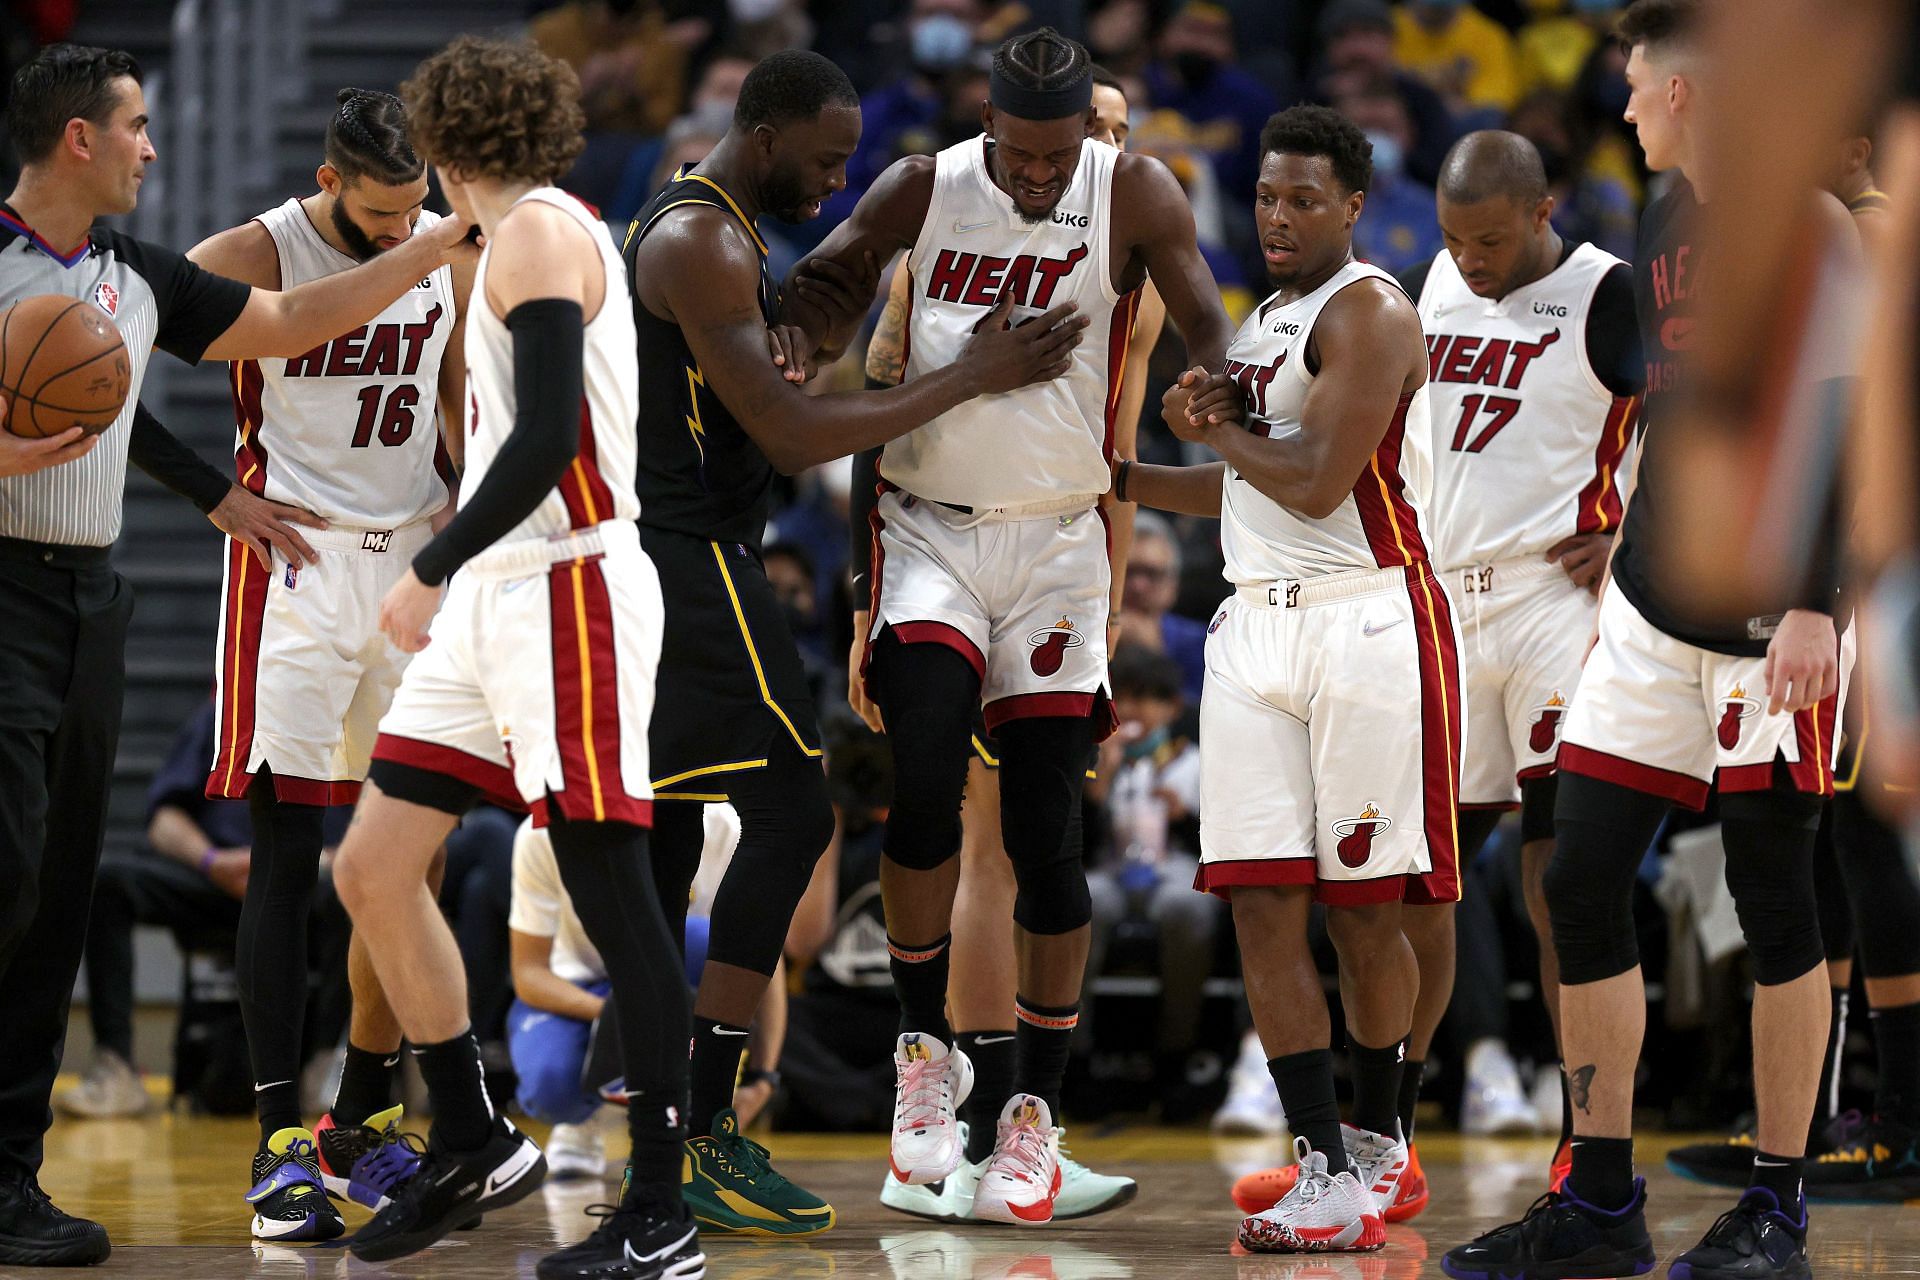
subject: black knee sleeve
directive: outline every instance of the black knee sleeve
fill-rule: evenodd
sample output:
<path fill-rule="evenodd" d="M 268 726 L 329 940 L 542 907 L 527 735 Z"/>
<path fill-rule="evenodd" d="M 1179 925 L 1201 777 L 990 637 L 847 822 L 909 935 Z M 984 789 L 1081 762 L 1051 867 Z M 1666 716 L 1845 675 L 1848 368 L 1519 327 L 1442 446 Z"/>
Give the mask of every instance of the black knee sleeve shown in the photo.
<path fill-rule="evenodd" d="M 368 778 L 382 793 L 407 802 L 438 810 L 459 817 L 477 802 L 481 794 L 478 787 L 446 774 L 389 760 L 377 759 L 370 763 Z"/>
<path fill-rule="evenodd" d="M 1522 843 L 1529 843 L 1553 839 L 1555 835 L 1555 813 L 1558 789 L 1558 773 L 1551 773 L 1543 776 L 1524 779 L 1521 783 L 1522 798 L 1520 823 Z"/>
<path fill-rule="evenodd" d="M 971 665 L 953 649 L 935 642 L 903 643 L 890 628 L 874 643 L 869 670 L 872 688 L 886 723 L 894 764 L 893 800 L 883 844 L 885 858 L 916 872 L 936 869 L 958 854 L 961 840 L 961 810 L 971 749 L 972 713 L 980 698 L 980 680 Z"/>
<path fill-rule="evenodd" d="M 1823 803 L 1816 797 L 1782 788 L 1767 791 L 1745 792 L 1721 796 L 1722 841 L 1726 852 L 1726 883 L 1732 895 L 1752 959 L 1755 981 L 1761 985 L 1779 985 L 1795 980 L 1825 962 L 1814 883 L 1814 843 Z"/>
<path fill-rule="evenodd" d="M 1853 914 L 1845 880 L 1839 864 L 1834 830 L 1836 810 L 1830 805 L 1819 826 L 1814 851 L 1813 878 L 1824 950 L 1829 962 L 1851 960 L 1855 950 Z"/>
<path fill-rule="evenodd" d="M 1870 978 L 1888 978 L 1920 973 L 1920 881 L 1905 858 L 1900 835 L 1878 819 L 1855 790 L 1838 793 L 1833 802 L 1832 818 L 1837 858 L 1857 935 L 1859 957 L 1863 973 Z"/>
<path fill-rule="evenodd" d="M 1494 832 L 1504 815 L 1501 809 L 1465 808 L 1457 814 L 1457 843 L 1459 862 L 1463 866 L 1471 862 Z"/>
<path fill-rule="evenodd" d="M 1003 841 L 1013 866 L 1017 887 L 1014 917 L 1020 927 L 1038 936 L 1068 933 L 1091 922 L 1091 901 L 1074 820 L 1080 806 L 1086 768 L 1092 756 L 1094 727 L 1091 718 L 1047 717 L 1009 721 L 996 732 L 1002 749 L 1000 775 Z"/>
<path fill-rule="evenodd" d="M 253 839 L 249 876 L 241 910 L 236 949 L 236 976 L 256 1082 L 283 1080 L 298 1074 L 308 992 L 308 924 L 324 839 L 322 806 L 282 802 L 275 795 L 273 775 L 263 768 L 253 780 L 248 793 Z"/>
<path fill-rule="evenodd" d="M 789 745 L 774 752 L 767 767 L 728 780 L 728 794 L 741 820 L 741 838 L 716 895 L 711 917 L 707 959 L 771 976 L 781 954 L 792 917 L 810 881 L 816 862 L 831 840 L 834 827 L 832 807 L 821 763 Z"/>
<path fill-rule="evenodd" d="M 1668 801 L 1627 787 L 1578 774 L 1570 774 L 1560 781 L 1556 803 L 1555 851 L 1545 873 L 1544 885 L 1563 985 L 1576 985 L 1600 981 L 1628 972 L 1639 963 L 1632 906 L 1634 878 L 1647 849 L 1667 811 Z"/>
<path fill-rule="evenodd" d="M 698 872 L 705 841 L 704 803 L 697 801 L 656 801 L 653 810 L 653 824 L 648 843 L 651 874 L 670 938 L 684 956 L 686 923 L 692 884 Z"/>

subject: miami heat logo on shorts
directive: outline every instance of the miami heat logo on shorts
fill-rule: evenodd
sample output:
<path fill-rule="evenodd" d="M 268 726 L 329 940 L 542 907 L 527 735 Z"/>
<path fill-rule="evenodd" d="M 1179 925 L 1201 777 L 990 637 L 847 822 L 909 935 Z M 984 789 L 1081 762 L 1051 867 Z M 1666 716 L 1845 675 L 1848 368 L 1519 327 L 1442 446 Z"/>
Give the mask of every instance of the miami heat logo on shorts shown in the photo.
<path fill-rule="evenodd" d="M 1038 629 L 1029 634 L 1027 641 L 1031 648 L 1030 666 L 1035 674 L 1045 677 L 1056 674 L 1063 664 L 1067 650 L 1081 646 L 1086 642 L 1069 618 L 1064 616 L 1051 627 Z"/>
<path fill-rule="evenodd" d="M 1555 749 L 1567 704 L 1560 691 L 1556 689 L 1545 703 L 1534 708 L 1529 735 L 1529 749 L 1536 754 L 1549 754 Z"/>
<path fill-rule="evenodd" d="M 1355 869 L 1364 866 L 1371 857 L 1373 838 L 1391 828 L 1392 820 L 1381 813 L 1375 804 L 1369 803 L 1358 816 L 1333 821 L 1332 831 L 1338 838 L 1336 852 L 1343 866 Z"/>
<path fill-rule="evenodd" d="M 1731 750 L 1738 744 L 1742 731 L 1742 722 L 1758 714 L 1761 710 L 1761 702 L 1746 695 L 1743 687 L 1737 683 L 1723 702 L 1722 711 L 1717 727 L 1717 739 L 1721 748 Z"/>

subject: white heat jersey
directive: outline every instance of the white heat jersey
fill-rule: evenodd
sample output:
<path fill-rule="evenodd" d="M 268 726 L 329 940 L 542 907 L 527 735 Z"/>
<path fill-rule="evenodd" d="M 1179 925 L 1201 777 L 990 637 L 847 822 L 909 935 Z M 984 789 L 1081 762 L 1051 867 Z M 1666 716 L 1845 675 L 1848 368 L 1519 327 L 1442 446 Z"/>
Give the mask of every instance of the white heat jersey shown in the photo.
<path fill-rule="evenodd" d="M 1622 260 L 1590 244 L 1582 244 L 1548 275 L 1497 300 L 1479 297 L 1469 289 L 1447 251 L 1436 255 L 1418 302 L 1429 351 L 1435 482 L 1430 512 L 1436 564 L 1449 569 L 1541 553 L 1572 534 L 1609 532 L 1618 526 L 1623 508 L 1618 482 L 1632 446 L 1636 397 L 1616 396 L 1601 383 L 1587 356 L 1588 316 L 1601 280 Z"/>
<path fill-rule="evenodd" d="M 1432 475 L 1428 393 L 1425 386 L 1401 397 L 1388 430 L 1341 505 L 1324 519 L 1299 515 L 1264 495 L 1227 465 L 1222 508 L 1222 537 L 1227 579 L 1236 583 L 1258 583 L 1420 563 L 1429 559 L 1421 528 Z M 1306 368 L 1305 349 L 1321 310 L 1341 290 L 1364 279 L 1380 279 L 1397 288 L 1392 276 L 1372 265 L 1352 260 L 1310 295 L 1287 304 L 1262 303 L 1241 327 L 1227 351 L 1226 370 L 1246 391 L 1251 430 L 1270 439 L 1301 431 L 1304 402 L 1315 375 Z"/>
<path fill-rule="evenodd" d="M 1138 292 L 1122 297 L 1114 291 L 1110 262 L 1111 182 L 1118 150 L 1088 139 L 1068 189 L 1047 219 L 1029 223 L 989 175 L 984 134 L 938 153 L 933 196 L 909 261 L 912 276 L 906 381 L 954 363 L 979 322 L 1003 293 L 1011 292 L 1015 325 L 1071 300 L 1091 320 L 1067 373 L 1052 381 L 1006 393 L 981 395 L 886 445 L 879 469 L 888 481 L 922 498 L 986 510 L 1106 491 L 1115 411 Z"/>
<path fill-rule="evenodd" d="M 237 434 L 236 466 L 241 484 L 268 499 L 306 508 L 337 526 L 386 531 L 425 519 L 444 505 L 449 492 L 437 465 L 441 442 L 436 422 L 438 374 L 457 317 L 450 269 L 442 266 L 409 290 L 371 321 L 296 358 L 232 362 Z M 323 240 L 298 199 L 292 199 L 254 219 L 273 236 L 283 291 L 361 265 Z M 425 231 L 440 219 L 422 210 L 415 231 Z M 457 406 L 445 406 L 449 421 L 457 421 Z"/>
<path fill-rule="evenodd" d="M 604 299 L 584 330 L 584 398 L 581 411 L 579 454 L 560 482 L 523 522 L 500 540 L 501 544 L 562 535 L 609 520 L 634 520 L 640 515 L 635 483 L 639 394 L 636 337 L 623 263 L 605 224 L 578 200 L 553 186 L 532 189 L 516 202 L 541 201 L 568 213 L 593 237 L 604 271 Z M 463 500 L 476 492 L 514 425 L 516 409 L 513 338 L 503 319 L 486 303 L 485 282 L 490 253 L 483 250 L 473 286 L 474 303 L 466 330 L 469 406 Z"/>

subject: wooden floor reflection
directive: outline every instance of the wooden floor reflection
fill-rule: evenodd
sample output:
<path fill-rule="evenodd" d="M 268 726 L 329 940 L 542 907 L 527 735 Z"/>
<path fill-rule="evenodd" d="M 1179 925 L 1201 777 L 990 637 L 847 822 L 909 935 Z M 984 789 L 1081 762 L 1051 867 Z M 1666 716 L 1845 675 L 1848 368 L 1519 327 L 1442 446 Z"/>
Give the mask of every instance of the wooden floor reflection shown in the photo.
<path fill-rule="evenodd" d="M 709 1275 L 719 1280 L 1113 1280 L 1129 1277 L 1217 1277 L 1235 1280 L 1400 1280 L 1441 1274 L 1437 1258 L 1448 1246 L 1523 1211 L 1539 1192 L 1550 1145 L 1543 1140 L 1478 1140 L 1436 1134 L 1420 1144 L 1433 1189 L 1432 1208 L 1412 1225 L 1391 1228 L 1388 1247 L 1378 1255 L 1299 1259 L 1235 1256 L 1229 1251 L 1237 1218 L 1226 1191 L 1236 1173 L 1280 1159 L 1280 1141 L 1217 1142 L 1198 1132 L 1123 1128 L 1106 1134 L 1073 1134 L 1074 1154 L 1097 1168 L 1130 1174 L 1142 1183 L 1139 1199 L 1116 1213 L 1047 1228 L 942 1227 L 885 1211 L 875 1198 L 884 1167 L 884 1144 L 879 1137 L 776 1135 L 770 1142 L 783 1171 L 836 1203 L 841 1225 L 809 1244 L 708 1239 Z M 532 1277 L 538 1257 L 589 1229 L 585 1206 L 608 1197 L 611 1185 L 562 1182 L 421 1255 L 382 1266 L 361 1263 L 339 1247 L 263 1246 L 249 1242 L 243 1193 L 254 1130 L 250 1122 L 158 1115 L 135 1121 L 59 1122 L 51 1136 L 44 1184 L 64 1208 L 103 1220 L 113 1237 L 114 1255 L 99 1271 L 119 1276 L 176 1280 L 311 1280 Z M 1814 1220 L 1814 1271 L 1820 1278 L 1920 1276 L 1920 1206 L 1818 1208 Z M 1675 1178 L 1656 1163 L 1663 1148 L 1649 1144 L 1641 1159 L 1653 1187 L 1651 1226 L 1664 1263 L 1699 1237 L 1732 1195 Z M 365 1220 L 364 1210 L 348 1206 L 349 1230 Z"/>

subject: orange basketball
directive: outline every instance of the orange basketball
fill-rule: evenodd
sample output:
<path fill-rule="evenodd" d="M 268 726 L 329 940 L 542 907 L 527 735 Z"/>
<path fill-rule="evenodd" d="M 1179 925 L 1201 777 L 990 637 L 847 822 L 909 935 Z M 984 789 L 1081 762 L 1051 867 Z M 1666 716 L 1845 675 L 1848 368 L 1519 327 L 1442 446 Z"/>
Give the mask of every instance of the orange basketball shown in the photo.
<path fill-rule="evenodd" d="M 43 295 L 22 299 L 0 314 L 0 393 L 9 401 L 0 424 L 17 437 L 47 437 L 77 426 L 91 436 L 107 429 L 121 413 L 130 391 L 131 364 L 120 334 L 104 311 L 89 302 L 59 295 Z"/>

